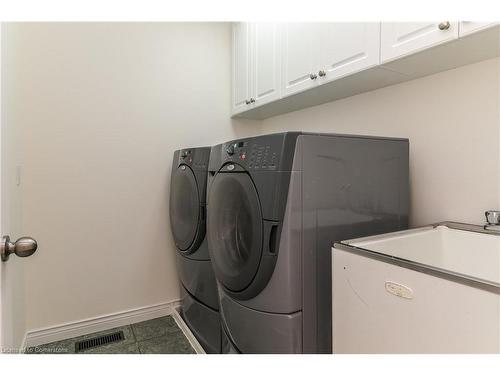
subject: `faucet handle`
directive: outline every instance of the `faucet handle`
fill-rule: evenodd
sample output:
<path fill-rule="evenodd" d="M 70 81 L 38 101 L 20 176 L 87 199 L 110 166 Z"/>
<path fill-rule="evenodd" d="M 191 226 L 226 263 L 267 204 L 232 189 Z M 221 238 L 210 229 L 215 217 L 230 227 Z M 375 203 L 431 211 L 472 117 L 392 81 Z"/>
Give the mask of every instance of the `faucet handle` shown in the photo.
<path fill-rule="evenodd" d="M 500 225 L 500 211 L 492 210 L 490 210 L 485 212 L 486 220 L 489 225 Z"/>

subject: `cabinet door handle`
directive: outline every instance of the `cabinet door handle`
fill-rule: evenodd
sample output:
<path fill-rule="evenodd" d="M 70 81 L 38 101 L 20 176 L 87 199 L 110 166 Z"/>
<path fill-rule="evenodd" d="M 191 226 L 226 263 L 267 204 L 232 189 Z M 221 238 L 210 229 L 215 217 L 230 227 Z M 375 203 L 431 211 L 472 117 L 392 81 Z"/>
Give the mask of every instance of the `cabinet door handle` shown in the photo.
<path fill-rule="evenodd" d="M 326 72 L 324 70 L 320 70 L 318 73 L 319 76 L 322 77 L 326 76 Z"/>
<path fill-rule="evenodd" d="M 254 98 L 250 98 L 250 103 L 255 103 L 255 99 Z"/>
<path fill-rule="evenodd" d="M 317 75 L 313 73 L 310 74 L 310 79 L 313 80 L 317 78 Z"/>
<path fill-rule="evenodd" d="M 451 25 L 449 21 L 444 21 L 446 22 L 440 22 L 438 26 L 439 30 L 447 30 L 449 29 Z"/>
<path fill-rule="evenodd" d="M 245 104 L 248 105 L 252 102 L 249 100 L 245 100 Z"/>

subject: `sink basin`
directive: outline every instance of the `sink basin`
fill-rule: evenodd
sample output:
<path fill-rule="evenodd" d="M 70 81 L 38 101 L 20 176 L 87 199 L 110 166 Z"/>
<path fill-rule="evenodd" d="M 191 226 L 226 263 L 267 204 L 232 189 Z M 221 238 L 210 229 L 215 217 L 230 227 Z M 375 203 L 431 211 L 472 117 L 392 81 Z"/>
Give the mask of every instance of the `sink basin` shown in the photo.
<path fill-rule="evenodd" d="M 500 233 L 483 230 L 481 226 L 477 226 L 455 223 L 444 223 L 439 225 L 375 236 L 342 242 L 344 244 L 358 249 L 362 249 L 397 259 L 417 264 L 424 268 L 438 270 L 448 274 L 500 287 Z"/>

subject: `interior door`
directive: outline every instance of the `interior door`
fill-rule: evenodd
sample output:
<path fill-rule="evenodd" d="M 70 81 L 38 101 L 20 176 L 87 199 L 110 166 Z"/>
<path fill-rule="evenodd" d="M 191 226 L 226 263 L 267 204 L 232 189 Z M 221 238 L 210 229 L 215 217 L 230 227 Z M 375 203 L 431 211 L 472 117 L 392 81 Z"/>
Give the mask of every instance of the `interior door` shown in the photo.
<path fill-rule="evenodd" d="M 2 120 L 1 89 L 2 85 L 1 84 L 1 75 L 2 77 L 1 71 L 2 61 L 1 57 L 2 55 L 1 51 L 2 39 L 1 22 L 0 25 L 0 233 L 2 233 L 3 227 L 2 228 L 3 221 L 1 216 L 2 208 L 2 198 L 3 192 L 1 186 L 3 181 L 2 174 L 2 162 L 1 157 L 2 149 L 1 144 L 3 139 L 2 134 L 2 130 L 1 132 L 3 122 Z M 3 287 L 2 289 L 3 281 L 3 266 L 0 266 L 0 348 L 3 348 L 3 307 L 2 303 L 3 297 Z"/>
<path fill-rule="evenodd" d="M 318 62 L 319 26 L 313 23 L 287 23 L 282 25 L 282 96 L 285 97 L 308 89 L 317 85 Z"/>
<path fill-rule="evenodd" d="M 381 64 L 409 54 L 458 38 L 458 22 L 442 21 L 444 22 L 382 22 L 381 27 Z"/>
<path fill-rule="evenodd" d="M 25 316 L 24 283 L 24 269 L 26 260 L 19 258 L 31 255 L 36 249 L 36 243 L 32 239 L 24 238 L 24 240 L 16 241 L 22 234 L 21 217 L 22 213 L 21 184 L 22 147 L 20 129 L 14 125 L 15 121 L 8 109 L 5 98 L 0 95 L 0 226 L 0 232 L 2 256 L 0 263 L 0 347 L 4 353 L 17 353 L 22 349 L 26 328 Z M 15 63 L 11 56 L 1 52 L 11 48 L 6 48 L 7 39 L 11 42 L 11 38 L 5 38 L 6 28 L 0 23 L 0 42 L 1 46 L 0 59 L 0 71 L 12 69 Z M 2 74 L 0 80 L 1 93 L 11 92 L 16 83 L 16 78 L 11 75 Z M 11 242 L 4 241 L 4 235 L 10 235 Z"/>
<path fill-rule="evenodd" d="M 318 79 L 320 83 L 328 82 L 379 64 L 380 56 L 380 22 L 336 22 L 334 23 L 323 23 L 319 25 L 321 32 L 320 65 L 322 72 L 318 72 Z"/>
<path fill-rule="evenodd" d="M 0 123 L 0 170 L 0 191 L 0 236 L 8 234 L 15 240 L 21 233 L 21 223 L 20 164 L 21 152 L 19 138 L 19 130 L 15 127 L 9 113 L 5 108 L 5 97 L 0 97 L 1 106 Z M 7 352 L 14 352 L 21 347 L 25 331 L 24 300 L 24 261 L 12 254 L 7 261 L 0 262 L 0 346 Z M 12 77 L 2 75 L 0 84 L 3 92 L 7 91 L 14 82 Z M 10 57 L 0 52 L 0 69 L 4 69 L 10 62 Z M 6 33 L 3 24 L 0 28 L 0 42 L 4 51 L 6 38 L 2 38 L 2 33 Z"/>

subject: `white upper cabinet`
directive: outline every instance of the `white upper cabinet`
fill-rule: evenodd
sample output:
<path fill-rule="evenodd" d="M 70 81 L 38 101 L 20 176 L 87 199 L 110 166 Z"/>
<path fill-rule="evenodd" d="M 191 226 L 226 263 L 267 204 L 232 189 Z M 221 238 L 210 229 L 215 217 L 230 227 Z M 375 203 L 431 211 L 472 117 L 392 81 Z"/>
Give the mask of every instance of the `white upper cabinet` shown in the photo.
<path fill-rule="evenodd" d="M 403 23 L 385 22 L 288 23 L 234 23 L 232 31 L 232 114 L 248 118 L 264 118 L 331 101 L 464 65 L 499 56 L 498 39 L 500 28 L 499 22 L 452 22 L 444 21 Z"/>
<path fill-rule="evenodd" d="M 326 23 L 318 25 L 320 29 L 319 68 L 318 74 L 320 83 L 328 82 L 370 67 L 380 64 L 380 23 L 367 23 L 357 22 L 347 23 Z"/>
<path fill-rule="evenodd" d="M 382 22 L 381 27 L 381 62 L 384 63 L 406 55 L 408 55 L 433 46 L 458 38 L 458 22 L 451 22 L 445 21 L 443 22 L 416 22 L 400 23 Z"/>
<path fill-rule="evenodd" d="M 276 100 L 280 98 L 280 49 L 281 45 L 279 24 L 275 23 L 253 23 L 251 32 L 252 48 L 251 70 L 252 74 L 252 92 L 251 99 L 255 100 L 255 106 L 261 105 Z"/>
<path fill-rule="evenodd" d="M 318 54 L 319 28 L 318 24 L 310 23 L 287 23 L 282 25 L 282 96 L 286 96 L 306 90 L 317 85 L 317 74 L 319 69 L 318 60 Z"/>
<path fill-rule="evenodd" d="M 251 88 L 251 73 L 250 69 L 251 49 L 250 33 L 251 25 L 248 23 L 234 23 L 232 31 L 232 110 L 233 114 L 241 112 L 250 108 Z"/>
<path fill-rule="evenodd" d="M 471 34 L 497 25 L 499 23 L 497 22 L 479 22 L 465 21 L 461 21 L 459 27 L 459 36 L 461 37 L 466 36 Z"/>
<path fill-rule="evenodd" d="M 380 23 L 291 23 L 283 25 L 282 48 L 282 93 L 284 97 L 351 74 L 356 72 L 380 64 Z"/>

